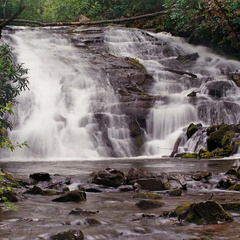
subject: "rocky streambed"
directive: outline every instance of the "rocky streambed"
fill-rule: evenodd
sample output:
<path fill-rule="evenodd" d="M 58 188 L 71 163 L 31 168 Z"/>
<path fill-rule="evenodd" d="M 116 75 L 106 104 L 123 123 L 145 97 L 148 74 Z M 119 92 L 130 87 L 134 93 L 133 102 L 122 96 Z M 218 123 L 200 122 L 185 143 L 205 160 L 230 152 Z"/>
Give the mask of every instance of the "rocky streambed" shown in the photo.
<path fill-rule="evenodd" d="M 160 159 L 124 159 L 120 160 L 44 162 L 0 162 L 1 168 L 9 172 L 3 170 L 4 178 L 3 182 L 13 185 L 15 192 L 17 212 L 2 206 L 0 217 L 0 239 L 42 239 L 46 240 L 51 239 L 57 240 L 62 239 L 191 239 L 238 239 L 240 235 L 239 223 L 240 219 L 240 207 L 238 186 L 239 182 L 239 161 L 232 160 Z"/>

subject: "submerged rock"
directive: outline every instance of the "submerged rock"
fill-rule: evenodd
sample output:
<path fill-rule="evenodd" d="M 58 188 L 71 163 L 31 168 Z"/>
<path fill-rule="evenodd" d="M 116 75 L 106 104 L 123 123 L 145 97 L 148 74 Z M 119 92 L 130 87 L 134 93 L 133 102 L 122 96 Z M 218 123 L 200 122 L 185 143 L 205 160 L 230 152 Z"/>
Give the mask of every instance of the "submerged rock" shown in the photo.
<path fill-rule="evenodd" d="M 86 201 L 86 193 L 82 191 L 78 190 L 73 190 L 75 191 L 71 191 L 67 192 L 61 196 L 57 198 L 52 200 L 52 201 L 59 202 L 67 202 L 71 201 L 73 202 Z"/>
<path fill-rule="evenodd" d="M 137 207 L 144 210 L 149 209 L 159 208 L 160 207 L 164 205 L 164 203 L 160 201 L 156 200 L 142 200 L 137 203 L 136 204 Z"/>
<path fill-rule="evenodd" d="M 145 192 L 141 193 L 139 193 L 133 196 L 133 198 L 149 199 L 160 199 L 162 198 L 160 194 L 156 193 L 148 192 L 143 193 Z"/>
<path fill-rule="evenodd" d="M 125 180 L 124 173 L 116 169 L 112 168 L 108 168 L 105 170 L 99 171 L 99 172 L 95 174 L 94 178 L 92 179 L 92 183 L 93 183 L 110 187 L 117 187 L 123 184 L 124 184 Z"/>
<path fill-rule="evenodd" d="M 221 222 L 229 222 L 233 221 L 233 217 L 225 211 L 221 205 L 218 202 L 214 201 L 208 201 L 206 202 L 194 203 L 190 203 L 184 204 L 180 206 L 174 210 L 174 214 L 179 218 L 188 222 L 198 224 L 211 224 Z"/>
<path fill-rule="evenodd" d="M 71 229 L 71 230 L 65 232 L 59 233 L 50 237 L 51 240 L 84 240 L 84 235 L 82 231 L 80 230 L 75 230 Z"/>

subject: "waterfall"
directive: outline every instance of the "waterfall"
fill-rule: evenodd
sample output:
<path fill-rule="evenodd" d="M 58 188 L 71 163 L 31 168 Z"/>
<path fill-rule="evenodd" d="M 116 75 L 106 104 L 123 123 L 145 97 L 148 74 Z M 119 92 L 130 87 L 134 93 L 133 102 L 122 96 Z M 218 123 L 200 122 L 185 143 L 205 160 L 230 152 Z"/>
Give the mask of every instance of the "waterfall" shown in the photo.
<path fill-rule="evenodd" d="M 129 120 L 122 109 L 127 104 L 121 104 L 116 90 L 111 85 L 109 77 L 104 67 L 100 68 L 94 63 L 95 55 L 86 48 L 74 45 L 66 33 L 67 29 L 55 28 L 17 28 L 12 27 L 12 31 L 6 32 L 3 41 L 11 43 L 14 49 L 14 54 L 18 62 L 22 62 L 29 71 L 30 91 L 23 92 L 17 99 L 19 103 L 15 110 L 15 114 L 11 119 L 14 129 L 9 135 L 13 142 L 27 142 L 30 147 L 13 151 L 15 152 L 9 156 L 14 159 L 18 158 L 59 159 L 94 159 L 106 157 L 131 157 L 136 155 L 132 138 L 129 127 Z M 135 59 L 144 66 L 147 74 L 153 77 L 154 83 L 146 94 L 153 97 L 155 101 L 146 118 L 146 127 L 142 130 L 144 137 L 144 144 L 141 148 L 141 155 L 158 157 L 170 155 L 177 139 L 181 139 L 179 147 L 185 151 L 189 150 L 194 151 L 204 146 L 203 136 L 196 136 L 189 142 L 184 136 L 186 129 L 190 123 L 200 123 L 204 125 L 227 123 L 239 123 L 240 99 L 239 89 L 234 82 L 228 80 L 228 73 L 233 72 L 240 69 L 240 63 L 233 60 L 228 60 L 213 53 L 204 47 L 190 45 L 180 38 L 174 37 L 166 33 L 152 33 L 136 29 L 114 28 L 108 27 L 102 29 L 104 37 L 102 45 L 107 49 L 108 53 L 120 59 Z M 8 156 L 9 153 L 5 152 L 0 155 Z M 191 93 L 197 95 L 197 97 L 191 97 Z M 99 40 L 99 35 L 95 38 Z"/>
<path fill-rule="evenodd" d="M 227 123 L 240 123 L 239 115 L 240 105 L 239 90 L 235 83 L 229 81 L 227 74 L 240 69 L 240 62 L 225 59 L 212 53 L 205 47 L 190 45 L 180 38 L 171 36 L 170 34 L 145 32 L 137 29 L 116 29 L 109 28 L 106 34 L 105 39 L 108 44 L 110 53 L 120 57 L 129 57 L 137 59 L 145 67 L 146 71 L 154 77 L 155 83 L 150 92 L 151 95 L 159 96 L 167 101 L 158 100 L 150 111 L 147 123 L 147 130 L 148 140 L 145 144 L 145 150 L 143 154 L 153 156 L 157 156 L 170 155 L 176 140 L 183 132 L 190 123 L 201 123 L 204 125 Z M 185 150 L 194 150 L 193 143 L 186 143 Z M 198 94 L 197 98 L 186 96 L 193 92 Z M 182 74 L 176 74 L 178 70 Z M 181 72 L 183 69 L 186 73 Z M 184 141 L 180 144 L 184 145 Z"/>
<path fill-rule="evenodd" d="M 118 100 L 105 75 L 101 69 L 96 69 L 90 58 L 89 54 L 85 51 L 72 45 L 65 32 L 58 29 L 41 29 L 21 28 L 20 32 L 18 28 L 13 28 L 14 34 L 6 34 L 4 38 L 6 42 L 10 42 L 14 49 L 14 53 L 18 62 L 22 62 L 29 72 L 28 74 L 30 85 L 29 84 L 30 91 L 23 92 L 17 99 L 19 103 L 14 111 L 14 118 L 11 120 L 14 126 L 14 130 L 9 133 L 13 142 L 21 142 L 26 141 L 30 148 L 17 149 L 10 156 L 15 159 L 17 158 L 60 159 L 95 159 L 101 157 L 118 157 L 131 156 L 131 142 L 128 129 L 124 118 L 118 105 Z M 102 125 L 100 127 L 97 120 L 101 118 Z"/>

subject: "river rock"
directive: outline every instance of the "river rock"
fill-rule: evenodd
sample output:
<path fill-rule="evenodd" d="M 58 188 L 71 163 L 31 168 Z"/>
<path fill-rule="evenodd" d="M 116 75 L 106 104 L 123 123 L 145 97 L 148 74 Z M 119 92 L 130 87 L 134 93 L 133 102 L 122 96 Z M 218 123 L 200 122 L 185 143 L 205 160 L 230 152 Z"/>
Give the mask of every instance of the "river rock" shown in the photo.
<path fill-rule="evenodd" d="M 196 181 L 199 181 L 203 179 L 206 179 L 212 176 L 212 173 L 210 172 L 199 172 L 197 173 L 193 175 L 192 174 L 192 179 Z"/>
<path fill-rule="evenodd" d="M 52 201 L 59 202 L 70 202 L 68 201 L 75 202 L 86 201 L 86 193 L 82 191 L 78 190 L 73 190 L 75 191 L 71 191 L 67 192 L 61 196 L 57 198 L 52 200 Z"/>
<path fill-rule="evenodd" d="M 133 198 L 148 199 L 160 199 L 162 198 L 160 194 L 151 192 L 141 192 L 143 193 L 139 193 L 133 196 Z"/>
<path fill-rule="evenodd" d="M 93 211 L 81 208 L 77 208 L 73 210 L 68 214 L 77 215 L 93 215 L 99 213 L 99 211 Z"/>
<path fill-rule="evenodd" d="M 123 185 L 121 186 L 117 189 L 121 192 L 125 192 L 134 191 L 135 189 L 133 185 Z"/>
<path fill-rule="evenodd" d="M 109 187 L 117 187 L 123 184 L 124 184 L 125 180 L 124 173 L 114 168 L 106 168 L 108 169 L 97 172 L 92 180 L 92 184 L 93 183 L 106 186 Z"/>
<path fill-rule="evenodd" d="M 23 193 L 27 194 L 43 194 L 43 192 L 42 188 L 39 188 L 41 187 L 34 185 L 36 186 L 32 186 L 34 187 L 28 189 L 28 190 Z"/>
<path fill-rule="evenodd" d="M 238 178 L 240 178 L 240 160 L 238 159 L 237 159 L 232 166 L 226 173 L 226 174 L 230 175 L 234 175 Z"/>
<path fill-rule="evenodd" d="M 59 233 L 50 237 L 51 240 L 84 240 L 84 235 L 82 231 L 80 230 L 76 230 L 70 229 L 70 230 L 65 232 Z"/>
<path fill-rule="evenodd" d="M 101 222 L 98 220 L 94 218 L 89 218 L 85 219 L 85 224 L 92 225 L 90 226 L 97 225 L 101 225 Z"/>
<path fill-rule="evenodd" d="M 36 173 L 30 174 L 30 178 L 32 178 L 34 180 L 39 182 L 40 181 L 48 181 L 52 178 L 50 178 L 50 174 L 45 172 L 38 172 L 40 173 Z"/>
<path fill-rule="evenodd" d="M 208 202 L 190 203 L 184 204 L 180 206 L 174 210 L 175 215 L 180 219 L 184 220 L 191 223 L 200 224 L 211 224 L 221 222 L 229 222 L 233 221 L 233 217 L 225 211 L 221 205 L 218 202 L 214 201 L 206 201 Z"/>
<path fill-rule="evenodd" d="M 230 73 L 229 72 L 229 76 L 230 80 L 234 81 L 237 86 L 240 87 L 240 72 L 236 72 L 238 71 Z"/>
<path fill-rule="evenodd" d="M 148 172 L 142 169 L 139 169 L 132 167 L 128 172 L 126 176 L 127 181 L 128 183 L 136 180 L 144 178 L 145 179 L 153 177 L 153 174 L 152 173 L 148 173 Z"/>
<path fill-rule="evenodd" d="M 164 205 L 164 203 L 160 201 L 156 200 L 142 200 L 137 203 L 136 204 L 137 207 L 144 210 L 149 209 L 159 208 L 160 207 Z"/>
<path fill-rule="evenodd" d="M 173 197 L 181 196 L 183 192 L 183 190 L 181 189 L 173 189 L 175 190 L 170 190 L 165 193 L 169 194 L 167 195 Z"/>
<path fill-rule="evenodd" d="M 19 201 L 16 193 L 12 191 L 8 190 L 4 191 L 4 190 L 0 192 L 0 202 L 3 202 L 3 199 L 7 199 L 5 200 L 12 202 L 17 202 Z"/>
<path fill-rule="evenodd" d="M 238 211 L 239 213 L 240 209 L 240 201 L 236 201 L 238 202 L 229 202 L 221 204 L 221 205 L 225 211 Z"/>
<path fill-rule="evenodd" d="M 161 179 L 157 178 L 151 178 L 147 179 L 140 179 L 135 182 L 141 186 L 141 189 L 152 191 L 159 191 L 168 189 L 168 188 L 167 184 L 162 181 Z"/>
<path fill-rule="evenodd" d="M 187 129 L 187 133 L 185 134 L 187 134 L 187 138 L 190 139 L 192 137 L 194 133 L 198 131 L 198 129 L 202 127 L 202 123 L 201 125 L 200 123 L 196 125 L 196 124 L 191 123 L 188 127 Z"/>

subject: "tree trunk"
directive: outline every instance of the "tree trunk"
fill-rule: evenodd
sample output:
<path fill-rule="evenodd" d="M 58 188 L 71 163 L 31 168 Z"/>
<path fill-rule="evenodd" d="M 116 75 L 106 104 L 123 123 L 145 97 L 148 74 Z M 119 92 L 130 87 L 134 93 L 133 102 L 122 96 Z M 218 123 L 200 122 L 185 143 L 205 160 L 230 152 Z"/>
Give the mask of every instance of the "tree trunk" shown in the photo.
<path fill-rule="evenodd" d="M 82 25 L 89 26 L 99 25 L 106 24 L 117 24 L 125 22 L 138 20 L 140 19 L 151 18 L 157 16 L 164 15 L 167 13 L 164 11 L 160 11 L 162 12 L 157 12 L 149 14 L 142 15 L 129 18 L 115 19 L 109 20 L 105 20 L 90 22 L 59 22 L 47 23 L 35 21 L 26 20 L 22 19 L 12 19 L 11 22 L 18 23 L 28 24 L 32 24 L 40 26 L 78 26 Z M 1 18 L 0 21 L 3 21 Z M 1 23 L 0 26 L 1 28 Z"/>

